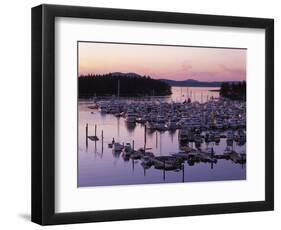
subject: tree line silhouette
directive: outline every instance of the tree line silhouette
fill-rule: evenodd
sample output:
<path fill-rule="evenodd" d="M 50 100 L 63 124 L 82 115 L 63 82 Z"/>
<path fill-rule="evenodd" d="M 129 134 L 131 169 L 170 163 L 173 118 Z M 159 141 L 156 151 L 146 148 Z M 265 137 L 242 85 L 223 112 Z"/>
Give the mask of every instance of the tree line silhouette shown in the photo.
<path fill-rule="evenodd" d="M 83 98 L 87 97 L 98 96 L 107 96 L 118 95 L 118 83 L 119 85 L 119 95 L 122 96 L 165 96 L 171 94 L 171 86 L 166 83 L 159 80 L 155 80 L 148 76 L 127 76 L 123 74 L 118 75 L 109 73 L 110 74 L 98 75 L 91 74 L 87 75 L 80 75 L 78 79 L 78 83 L 79 97 Z"/>
<path fill-rule="evenodd" d="M 244 82 L 231 82 L 233 83 L 227 82 L 223 82 L 221 85 L 220 92 L 220 96 L 231 99 L 236 100 L 242 100 L 246 101 L 246 81 L 242 81 Z"/>

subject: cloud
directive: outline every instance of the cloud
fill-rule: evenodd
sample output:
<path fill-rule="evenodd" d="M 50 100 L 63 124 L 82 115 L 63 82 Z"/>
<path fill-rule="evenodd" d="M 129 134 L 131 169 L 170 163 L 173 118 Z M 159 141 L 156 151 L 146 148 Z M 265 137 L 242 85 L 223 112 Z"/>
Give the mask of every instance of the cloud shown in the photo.
<path fill-rule="evenodd" d="M 188 73 L 189 73 L 192 68 L 192 65 L 188 63 L 191 63 L 188 61 L 186 61 L 182 63 L 180 70 L 180 72 L 183 72 L 187 74 Z"/>
<path fill-rule="evenodd" d="M 224 65 L 220 65 L 220 66 L 224 72 L 228 73 L 232 75 L 242 76 L 246 76 L 246 72 L 245 69 L 235 68 L 230 68 Z"/>

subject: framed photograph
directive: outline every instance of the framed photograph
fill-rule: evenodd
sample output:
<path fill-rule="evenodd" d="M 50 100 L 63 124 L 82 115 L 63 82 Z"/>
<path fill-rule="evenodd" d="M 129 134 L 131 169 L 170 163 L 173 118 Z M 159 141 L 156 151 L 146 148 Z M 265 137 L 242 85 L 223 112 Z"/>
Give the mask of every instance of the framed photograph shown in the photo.
<path fill-rule="evenodd" d="M 274 19 L 238 17 L 101 8 L 49 5 L 40 5 L 32 9 L 32 221 L 42 225 L 169 217 L 273 210 L 274 205 Z"/>

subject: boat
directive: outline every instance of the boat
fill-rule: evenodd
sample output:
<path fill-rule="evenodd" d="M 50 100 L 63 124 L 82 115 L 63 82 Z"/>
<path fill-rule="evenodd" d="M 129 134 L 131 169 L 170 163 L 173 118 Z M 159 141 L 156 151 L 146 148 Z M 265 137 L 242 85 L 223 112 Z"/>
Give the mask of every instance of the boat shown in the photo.
<path fill-rule="evenodd" d="M 171 118 L 167 124 L 167 129 L 172 130 L 176 130 L 178 126 L 177 125 L 177 121 L 172 119 Z"/>
<path fill-rule="evenodd" d="M 188 142 L 189 140 L 189 135 L 190 137 L 189 132 L 190 132 L 189 129 L 180 129 L 178 134 L 178 138 L 180 142 Z"/>
<path fill-rule="evenodd" d="M 158 156 L 160 157 L 155 157 L 151 159 L 153 162 L 155 170 L 156 169 L 174 170 L 179 169 L 181 168 L 183 161 L 183 160 L 177 157 L 173 156 Z"/>
<path fill-rule="evenodd" d="M 206 148 L 202 151 L 201 152 L 211 155 L 214 155 L 214 151 L 213 147 L 208 147 Z"/>
<path fill-rule="evenodd" d="M 234 150 L 230 147 L 228 145 L 224 151 L 224 154 L 227 155 L 231 154 L 233 151 Z"/>
<path fill-rule="evenodd" d="M 246 142 L 246 135 L 244 131 L 245 130 L 240 129 L 236 132 L 238 133 L 235 135 L 235 141 L 241 143 L 242 144 Z"/>
<path fill-rule="evenodd" d="M 126 143 L 124 147 L 124 151 L 127 153 L 131 153 L 133 150 L 130 143 Z"/>
<path fill-rule="evenodd" d="M 99 111 L 102 113 L 107 113 L 108 111 L 108 105 L 104 103 L 101 103 L 99 106 Z"/>
<path fill-rule="evenodd" d="M 155 129 L 161 131 L 165 131 L 167 128 L 165 124 L 166 123 L 154 123 L 154 125 Z"/>
<path fill-rule="evenodd" d="M 217 160 L 214 156 L 214 151 L 212 147 L 207 147 L 206 149 L 202 150 L 199 151 L 198 156 L 200 159 L 200 161 L 205 162 L 217 163 Z"/>
<path fill-rule="evenodd" d="M 117 142 L 116 142 L 112 144 L 112 151 L 115 152 L 121 152 L 123 150 L 124 146 L 121 144 Z"/>
<path fill-rule="evenodd" d="M 146 169 L 150 168 L 153 164 L 153 161 L 151 157 L 149 156 L 143 156 L 141 159 L 141 165 Z"/>
<path fill-rule="evenodd" d="M 228 131 L 227 134 L 227 138 L 226 142 L 227 140 L 227 145 L 229 146 L 233 145 L 234 135 L 233 131 Z"/>
<path fill-rule="evenodd" d="M 218 132 L 214 132 L 214 140 L 216 143 L 220 142 L 220 133 Z"/>
<path fill-rule="evenodd" d="M 128 109 L 126 116 L 126 122 L 131 123 L 135 123 L 136 121 L 136 119 L 137 115 L 133 109 Z"/>
<path fill-rule="evenodd" d="M 155 130 L 156 128 L 156 123 L 152 122 L 146 122 L 146 128 L 151 130 Z"/>
<path fill-rule="evenodd" d="M 189 153 L 193 151 L 194 151 L 194 149 L 187 145 L 188 146 L 180 146 L 180 150 L 184 151 L 185 153 Z"/>

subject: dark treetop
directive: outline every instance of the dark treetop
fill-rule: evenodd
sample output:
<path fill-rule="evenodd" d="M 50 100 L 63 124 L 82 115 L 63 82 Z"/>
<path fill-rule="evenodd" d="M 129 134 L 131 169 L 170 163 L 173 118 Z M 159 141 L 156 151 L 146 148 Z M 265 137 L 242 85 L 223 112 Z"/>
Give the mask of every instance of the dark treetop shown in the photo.
<path fill-rule="evenodd" d="M 246 100 L 246 82 L 244 81 L 242 82 L 238 82 L 234 83 L 224 82 L 221 84 L 220 92 L 220 96 L 235 100 Z"/>
<path fill-rule="evenodd" d="M 127 74 L 121 73 L 110 73 L 103 75 L 82 75 L 78 77 L 79 97 L 82 98 L 96 96 L 107 96 L 118 95 L 118 88 L 119 90 L 119 96 L 165 96 L 171 94 L 171 86 L 168 84 L 159 80 L 152 79 L 148 76 L 142 76 L 135 74 L 131 73 Z"/>

